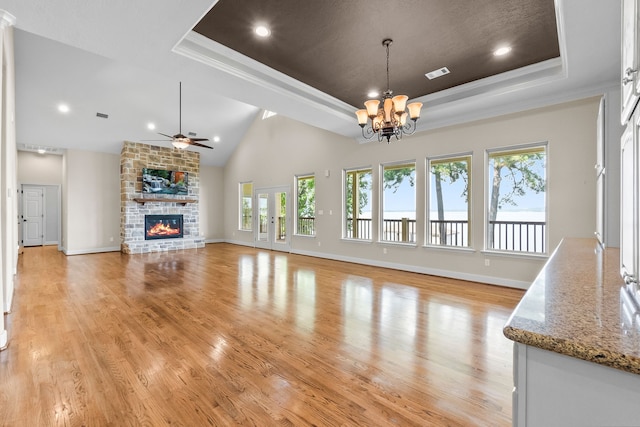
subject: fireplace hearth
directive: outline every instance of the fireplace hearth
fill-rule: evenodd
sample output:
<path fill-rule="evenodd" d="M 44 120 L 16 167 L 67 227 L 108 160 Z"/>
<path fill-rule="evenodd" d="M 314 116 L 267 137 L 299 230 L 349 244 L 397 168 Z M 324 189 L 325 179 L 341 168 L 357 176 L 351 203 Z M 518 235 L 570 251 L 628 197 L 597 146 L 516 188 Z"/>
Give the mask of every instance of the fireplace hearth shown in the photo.
<path fill-rule="evenodd" d="M 168 239 L 179 238 L 183 238 L 183 215 L 145 215 L 145 240 Z"/>

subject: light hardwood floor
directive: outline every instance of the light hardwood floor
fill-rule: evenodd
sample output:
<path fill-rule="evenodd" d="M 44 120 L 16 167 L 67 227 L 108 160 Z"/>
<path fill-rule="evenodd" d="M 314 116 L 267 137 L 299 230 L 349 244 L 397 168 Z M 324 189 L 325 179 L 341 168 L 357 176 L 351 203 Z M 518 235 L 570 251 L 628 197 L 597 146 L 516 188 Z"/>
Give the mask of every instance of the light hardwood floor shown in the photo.
<path fill-rule="evenodd" d="M 21 256 L 13 310 L 6 317 L 10 346 L 0 353 L 0 426 L 87 425 L 204 426 L 248 425 L 263 426 L 509 426 L 511 417 L 512 345 L 502 334 L 502 326 L 524 292 L 518 290 L 225 244 L 212 244 L 203 249 L 131 256 L 113 253 L 65 257 L 53 247 L 26 248 Z"/>

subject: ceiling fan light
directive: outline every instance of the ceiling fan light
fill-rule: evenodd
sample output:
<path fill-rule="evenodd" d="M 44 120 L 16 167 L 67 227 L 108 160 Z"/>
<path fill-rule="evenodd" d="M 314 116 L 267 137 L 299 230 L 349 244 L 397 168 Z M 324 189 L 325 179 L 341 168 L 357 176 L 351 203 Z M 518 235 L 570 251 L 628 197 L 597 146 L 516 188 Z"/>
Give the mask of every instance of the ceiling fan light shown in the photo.
<path fill-rule="evenodd" d="M 396 113 L 400 113 L 404 112 L 408 98 L 408 96 L 404 95 L 397 95 L 392 98 L 394 105 L 394 106 Z"/>
<path fill-rule="evenodd" d="M 186 149 L 190 144 L 186 141 L 185 140 L 180 138 L 177 138 L 172 141 L 172 144 L 175 148 L 180 149 Z"/>
<path fill-rule="evenodd" d="M 407 107 L 409 111 L 409 115 L 411 119 L 416 120 L 420 117 L 421 109 L 423 105 L 423 104 L 419 102 L 415 102 L 413 103 L 409 103 Z"/>
<path fill-rule="evenodd" d="M 362 126 L 366 125 L 368 117 L 368 115 L 367 110 L 363 109 L 359 110 L 357 110 L 355 114 L 357 115 L 359 125 Z"/>
<path fill-rule="evenodd" d="M 373 100 L 368 100 L 364 102 L 365 108 L 366 106 L 367 113 L 370 118 L 377 116 L 378 112 L 378 106 L 380 102 L 381 101 L 377 100 L 371 99 Z"/>

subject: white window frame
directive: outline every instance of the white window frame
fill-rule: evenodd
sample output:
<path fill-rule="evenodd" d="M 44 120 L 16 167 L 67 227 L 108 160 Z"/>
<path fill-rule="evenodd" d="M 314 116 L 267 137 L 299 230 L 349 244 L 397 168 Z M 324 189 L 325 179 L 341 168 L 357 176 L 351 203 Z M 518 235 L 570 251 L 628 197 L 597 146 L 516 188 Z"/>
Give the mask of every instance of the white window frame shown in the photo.
<path fill-rule="evenodd" d="M 379 173 L 379 207 L 378 211 L 380 220 L 378 226 L 378 240 L 380 243 L 391 244 L 395 244 L 416 246 L 418 237 L 417 198 L 417 181 L 418 177 L 417 162 L 414 158 L 411 160 L 399 161 L 380 164 Z M 414 186 L 414 202 L 415 210 L 414 214 L 415 218 L 415 241 L 393 240 L 384 240 L 384 233 L 385 223 L 384 206 L 385 202 L 384 197 L 384 174 L 385 168 L 389 168 L 406 166 L 413 165 L 415 174 L 416 174 Z"/>
<path fill-rule="evenodd" d="M 425 166 L 426 172 L 425 192 L 426 196 L 425 205 L 426 203 L 425 218 L 425 246 L 436 248 L 440 248 L 466 250 L 473 248 L 473 232 L 474 228 L 473 219 L 473 184 L 473 152 L 465 152 L 463 153 L 450 154 L 431 157 L 427 157 Z M 467 198 L 467 245 L 447 245 L 431 243 L 430 235 L 431 229 L 430 219 L 431 203 L 431 178 L 432 174 L 431 169 L 432 162 L 443 163 L 455 162 L 458 161 L 468 161 L 467 177 L 468 181 Z"/>
<path fill-rule="evenodd" d="M 549 250 L 549 168 L 549 145 L 547 141 L 495 148 L 485 149 L 484 171 L 485 178 L 485 193 L 484 202 L 485 206 L 484 231 L 484 248 L 482 252 L 499 254 L 516 255 L 531 257 L 547 257 Z M 542 235 L 544 248 L 543 252 L 527 251 L 522 251 L 510 249 L 495 249 L 490 247 L 489 242 L 490 223 L 489 225 L 490 212 L 491 184 L 489 177 L 489 162 L 492 156 L 499 153 L 518 153 L 531 151 L 542 148 L 545 155 L 545 189 L 544 193 L 545 213 L 545 220 L 544 231 Z"/>

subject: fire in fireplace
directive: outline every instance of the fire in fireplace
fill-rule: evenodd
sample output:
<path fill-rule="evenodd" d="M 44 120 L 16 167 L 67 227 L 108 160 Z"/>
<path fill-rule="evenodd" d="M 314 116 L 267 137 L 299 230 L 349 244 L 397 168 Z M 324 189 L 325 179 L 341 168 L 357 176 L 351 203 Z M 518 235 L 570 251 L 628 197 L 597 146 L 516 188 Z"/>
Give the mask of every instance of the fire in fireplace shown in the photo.
<path fill-rule="evenodd" d="M 145 215 L 145 240 L 176 238 L 183 238 L 183 215 Z"/>

